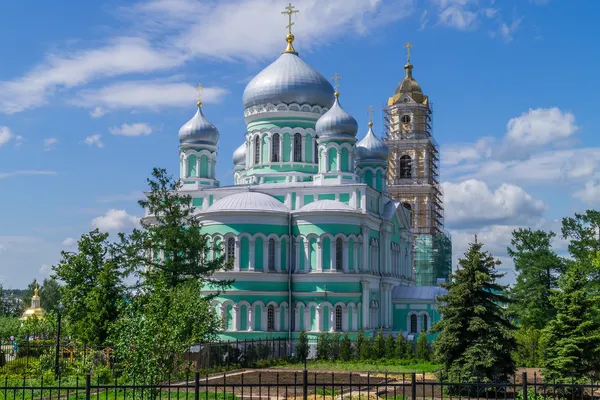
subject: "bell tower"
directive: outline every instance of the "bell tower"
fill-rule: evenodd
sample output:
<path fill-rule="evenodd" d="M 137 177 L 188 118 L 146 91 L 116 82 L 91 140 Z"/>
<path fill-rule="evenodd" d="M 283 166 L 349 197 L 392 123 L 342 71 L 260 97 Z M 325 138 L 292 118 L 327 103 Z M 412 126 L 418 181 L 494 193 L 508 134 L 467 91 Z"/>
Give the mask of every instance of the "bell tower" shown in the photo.
<path fill-rule="evenodd" d="M 439 279 L 446 279 L 451 271 L 451 245 L 449 237 L 444 231 L 443 210 L 443 196 L 439 179 L 439 155 L 438 146 L 432 134 L 432 109 L 428 96 L 424 95 L 420 86 L 413 76 L 413 66 L 410 60 L 412 44 L 408 42 L 406 46 L 407 52 L 407 62 L 405 66 L 405 76 L 396 89 L 393 96 L 389 98 L 384 114 L 386 133 L 384 142 L 389 147 L 387 182 L 390 197 L 400 202 L 412 212 L 412 229 L 415 236 L 415 245 L 414 252 L 416 284 L 422 286 L 437 285 Z"/>

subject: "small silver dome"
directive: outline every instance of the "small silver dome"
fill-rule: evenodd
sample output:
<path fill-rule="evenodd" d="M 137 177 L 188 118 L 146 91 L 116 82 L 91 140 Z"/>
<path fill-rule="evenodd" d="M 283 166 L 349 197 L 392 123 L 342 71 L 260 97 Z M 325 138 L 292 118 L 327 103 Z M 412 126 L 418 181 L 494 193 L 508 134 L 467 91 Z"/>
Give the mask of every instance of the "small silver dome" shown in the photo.
<path fill-rule="evenodd" d="M 294 103 L 301 104 L 318 105 L 322 107 L 329 107 L 332 103 L 333 88 L 326 78 L 306 63 L 294 53 L 283 53 L 279 58 L 264 69 L 251 80 L 246 87 L 243 94 L 244 109 L 259 105 L 284 103 L 289 104 Z"/>
<path fill-rule="evenodd" d="M 245 166 L 246 162 L 246 143 L 243 143 L 234 151 L 233 156 L 233 160 L 234 166 Z"/>
<path fill-rule="evenodd" d="M 387 161 L 389 150 L 387 146 L 375 135 L 372 129 L 372 126 L 369 126 L 369 129 L 366 135 L 356 146 L 357 157 L 358 161 Z"/>
<path fill-rule="evenodd" d="M 350 136 L 355 137 L 358 130 L 358 125 L 356 120 L 341 107 L 338 97 L 336 97 L 334 103 L 328 111 L 320 117 L 316 124 L 316 132 L 319 137 L 336 136 Z"/>
<path fill-rule="evenodd" d="M 181 144 L 202 145 L 202 144 L 207 145 L 216 146 L 219 139 L 219 132 L 215 126 L 207 120 L 202 111 L 201 106 L 199 106 L 195 116 L 182 126 L 179 131 L 179 140 Z"/>

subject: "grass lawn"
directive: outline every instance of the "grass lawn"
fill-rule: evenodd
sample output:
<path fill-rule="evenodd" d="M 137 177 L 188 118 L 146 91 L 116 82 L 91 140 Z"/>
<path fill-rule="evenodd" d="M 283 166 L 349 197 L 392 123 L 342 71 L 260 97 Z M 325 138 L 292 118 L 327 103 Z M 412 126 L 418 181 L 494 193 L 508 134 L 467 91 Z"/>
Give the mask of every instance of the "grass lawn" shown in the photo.
<path fill-rule="evenodd" d="M 321 361 L 316 360 L 307 362 L 308 370 L 337 371 L 359 372 L 394 373 L 430 373 L 439 369 L 439 365 L 431 363 L 413 363 L 401 365 L 397 363 L 391 363 L 384 360 L 380 361 L 351 361 L 347 362 L 341 361 Z M 276 368 L 287 369 L 303 369 L 303 363 L 291 363 Z"/>

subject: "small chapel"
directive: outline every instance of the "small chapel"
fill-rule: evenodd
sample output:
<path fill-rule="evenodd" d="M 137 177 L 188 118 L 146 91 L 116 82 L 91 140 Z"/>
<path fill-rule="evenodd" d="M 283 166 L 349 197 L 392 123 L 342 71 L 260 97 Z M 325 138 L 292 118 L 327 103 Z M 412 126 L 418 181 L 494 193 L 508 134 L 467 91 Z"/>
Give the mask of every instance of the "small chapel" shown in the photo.
<path fill-rule="evenodd" d="M 280 338 L 296 338 L 303 329 L 312 337 L 324 332 L 348 332 L 352 337 L 361 330 L 370 336 L 379 330 L 413 340 L 440 319 L 435 298 L 445 291 L 436 285 L 417 286 L 415 266 L 415 243 L 413 210 L 403 201 L 392 198 L 388 192 L 390 151 L 382 138 L 377 136 L 371 117 L 368 126 L 361 129 L 354 117 L 345 111 L 336 73 L 332 83 L 302 59 L 294 47 L 291 18 L 298 11 L 290 4 L 283 13 L 290 19 L 283 52 L 247 84 L 242 100 L 246 132 L 238 138 L 240 144 L 233 154 L 234 183 L 230 186 L 221 186 L 215 175 L 220 132 L 205 114 L 200 94 L 195 115 L 178 130 L 181 191 L 191 196 L 204 231 L 227 258 L 233 258 L 234 270 L 217 272 L 213 278 L 233 280 L 233 285 L 214 299 L 213 305 L 223 321 L 221 340 Z M 400 90 L 412 91 L 415 87 L 404 82 L 399 85 Z M 227 140 L 236 140 L 234 135 L 228 134 Z"/>

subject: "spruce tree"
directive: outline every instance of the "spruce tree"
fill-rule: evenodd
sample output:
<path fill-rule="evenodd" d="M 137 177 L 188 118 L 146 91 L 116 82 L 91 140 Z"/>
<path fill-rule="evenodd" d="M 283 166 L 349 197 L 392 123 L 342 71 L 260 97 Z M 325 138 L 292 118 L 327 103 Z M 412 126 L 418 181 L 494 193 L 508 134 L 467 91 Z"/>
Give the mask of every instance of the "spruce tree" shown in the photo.
<path fill-rule="evenodd" d="M 352 359 L 353 355 L 352 343 L 348 333 L 346 332 L 343 337 L 340 343 L 340 359 L 343 361 L 349 361 Z"/>
<path fill-rule="evenodd" d="M 308 358 L 309 350 L 308 336 L 305 330 L 302 330 L 299 335 L 298 342 L 295 353 L 296 353 L 296 358 L 300 361 L 304 361 Z"/>
<path fill-rule="evenodd" d="M 385 340 L 381 329 L 380 328 L 373 342 L 373 358 L 378 359 L 384 358 L 385 356 Z"/>
<path fill-rule="evenodd" d="M 328 333 L 321 333 L 317 340 L 317 359 L 320 360 L 328 360 L 330 355 L 330 338 Z"/>
<path fill-rule="evenodd" d="M 359 329 L 359 331 L 356 338 L 355 349 L 355 355 L 357 359 L 363 359 L 363 352 L 365 352 L 364 347 L 366 346 L 367 340 L 363 331 Z"/>
<path fill-rule="evenodd" d="M 435 348 L 437 361 L 441 364 L 440 377 L 446 381 L 495 382 L 508 382 L 515 370 L 515 364 L 512 355 L 516 348 L 516 341 L 514 337 L 514 328 L 503 305 L 510 301 L 503 293 L 507 288 L 498 284 L 496 280 L 504 276 L 496 271 L 496 266 L 501 263 L 487 252 L 482 250 L 483 245 L 476 241 L 471 244 L 463 259 L 459 259 L 459 267 L 445 286 L 449 293 L 438 298 L 441 304 L 439 310 L 444 318 L 433 326 L 432 332 L 439 332 Z M 459 387 L 452 387 L 450 391 L 459 392 Z"/>
<path fill-rule="evenodd" d="M 396 345 L 395 340 L 392 334 L 388 334 L 385 341 L 385 352 L 384 357 L 388 359 L 395 358 L 395 347 Z"/>
<path fill-rule="evenodd" d="M 591 379 L 597 380 L 600 369 L 600 327 L 598 311 L 596 305 L 600 299 L 590 289 L 588 276 L 583 266 L 579 263 L 572 263 L 566 272 L 561 278 L 559 284 L 560 290 L 555 292 L 551 298 L 557 312 L 555 319 L 550 322 L 542 332 L 542 343 L 544 351 L 544 379 L 566 383 L 571 383 L 572 379 L 577 383 L 587 382 Z M 600 257 L 596 255 L 595 267 L 600 266 Z"/>
<path fill-rule="evenodd" d="M 428 340 L 425 332 L 421 332 L 418 337 L 416 345 L 416 356 L 418 360 L 425 361 L 430 361 L 430 349 Z"/>
<path fill-rule="evenodd" d="M 396 338 L 395 349 L 395 354 L 396 358 L 401 360 L 409 358 L 407 355 L 408 351 L 408 343 L 401 331 L 397 336 Z"/>

